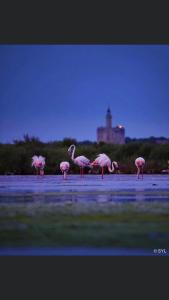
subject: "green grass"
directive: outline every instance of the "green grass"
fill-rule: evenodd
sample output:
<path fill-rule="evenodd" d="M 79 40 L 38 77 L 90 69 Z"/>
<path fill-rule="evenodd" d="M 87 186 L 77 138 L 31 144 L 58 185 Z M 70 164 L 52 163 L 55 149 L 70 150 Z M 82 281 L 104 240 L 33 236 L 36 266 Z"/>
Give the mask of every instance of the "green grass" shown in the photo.
<path fill-rule="evenodd" d="M 142 202 L 108 202 L 98 203 L 94 202 L 86 203 L 73 202 L 61 203 L 54 203 L 44 204 L 39 202 L 24 204 L 0 204 L 0 246 L 86 246 L 109 247 L 153 248 L 169 248 L 169 203 L 157 201 L 149 202 L 140 201 Z"/>

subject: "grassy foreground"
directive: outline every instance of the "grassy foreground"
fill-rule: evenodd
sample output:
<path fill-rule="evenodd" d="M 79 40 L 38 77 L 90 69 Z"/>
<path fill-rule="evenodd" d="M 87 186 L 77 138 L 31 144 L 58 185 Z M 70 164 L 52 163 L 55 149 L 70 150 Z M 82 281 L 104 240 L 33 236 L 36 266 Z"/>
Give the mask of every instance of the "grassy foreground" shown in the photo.
<path fill-rule="evenodd" d="M 124 203 L 120 202 L 93 202 L 87 203 L 83 202 L 49 203 L 42 203 L 38 202 L 23 204 L 0 204 L 0 247 L 7 246 L 46 246 L 50 247 L 65 246 L 82 246 L 109 247 L 147 248 L 162 248 L 169 249 L 169 202 L 165 201 L 141 202 L 137 202 Z"/>

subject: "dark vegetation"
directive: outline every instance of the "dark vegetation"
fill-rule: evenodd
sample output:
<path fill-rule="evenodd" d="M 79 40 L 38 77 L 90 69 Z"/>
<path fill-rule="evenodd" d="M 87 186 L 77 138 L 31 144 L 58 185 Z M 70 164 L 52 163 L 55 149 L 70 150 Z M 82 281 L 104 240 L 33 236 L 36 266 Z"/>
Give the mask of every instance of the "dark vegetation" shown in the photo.
<path fill-rule="evenodd" d="M 46 161 L 45 174 L 60 174 L 59 165 L 61 161 L 69 161 L 71 164 L 71 168 L 70 173 L 79 173 L 79 168 L 72 163 L 67 151 L 69 146 L 73 144 L 77 145 L 75 156 L 84 155 L 92 161 L 100 153 L 105 153 L 113 160 L 118 161 L 121 173 L 131 174 L 136 172 L 134 162 L 137 157 L 140 156 L 144 157 L 146 161 L 145 172 L 149 174 L 154 173 L 161 173 L 162 169 L 167 169 L 169 157 L 169 144 L 156 144 L 153 139 L 139 140 L 133 140 L 129 138 L 126 139 L 126 144 L 122 145 L 114 145 L 106 144 L 102 142 L 98 144 L 95 142 L 86 141 L 82 142 L 78 142 L 73 139 L 66 138 L 61 141 L 53 141 L 45 143 L 35 137 L 31 137 L 25 134 L 23 140 L 15 140 L 10 144 L 0 144 L 0 175 L 9 174 L 35 174 L 35 170 L 31 166 L 31 159 L 33 155 L 41 155 L 46 157 Z M 86 169 L 86 173 L 90 170 Z"/>
<path fill-rule="evenodd" d="M 169 246 L 169 236 L 168 232 L 169 222 L 169 216 L 166 212 L 169 205 L 168 201 L 156 202 L 141 202 L 120 203 L 116 202 L 108 203 L 91 203 L 87 206 L 86 203 L 70 202 L 59 204 L 44 204 L 40 203 L 26 204 L 0 205 L 0 247 L 23 246 L 54 247 L 63 246 L 67 247 L 78 246 L 84 247 L 88 246 L 101 247 L 148 248 L 153 250 L 155 248 L 163 248 L 167 249 Z"/>

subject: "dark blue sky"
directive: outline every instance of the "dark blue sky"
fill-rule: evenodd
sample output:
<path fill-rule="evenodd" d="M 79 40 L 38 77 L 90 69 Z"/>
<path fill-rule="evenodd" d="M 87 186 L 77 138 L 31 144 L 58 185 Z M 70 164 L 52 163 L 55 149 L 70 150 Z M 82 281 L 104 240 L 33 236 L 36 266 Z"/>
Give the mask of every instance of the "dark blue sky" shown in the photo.
<path fill-rule="evenodd" d="M 169 138 L 169 45 L 0 45 L 0 142 L 11 142 L 15 139 L 21 139 L 25 133 L 39 137 L 42 141 L 59 140 L 65 137 L 71 137 L 80 140 L 96 140 L 96 127 L 105 125 L 105 114 L 109 104 L 113 117 L 113 127 L 120 123 L 126 127 L 126 136 L 134 137 L 164 136 Z"/>

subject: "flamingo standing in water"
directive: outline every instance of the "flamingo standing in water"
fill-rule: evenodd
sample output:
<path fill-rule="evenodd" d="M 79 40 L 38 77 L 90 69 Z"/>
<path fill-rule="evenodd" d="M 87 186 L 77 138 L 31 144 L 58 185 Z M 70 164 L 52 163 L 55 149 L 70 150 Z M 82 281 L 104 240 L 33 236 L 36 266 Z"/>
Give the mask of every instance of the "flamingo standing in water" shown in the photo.
<path fill-rule="evenodd" d="M 113 161 L 112 164 L 110 159 L 106 154 L 102 153 L 103 154 L 99 154 L 95 160 L 90 164 L 93 166 L 100 166 L 102 169 L 102 178 L 103 180 L 104 171 L 104 167 L 107 167 L 109 172 L 112 173 L 116 170 L 118 170 L 119 173 L 119 168 L 117 162 Z"/>
<path fill-rule="evenodd" d="M 145 162 L 144 158 L 140 157 L 138 157 L 135 161 L 135 165 L 137 168 L 137 176 L 139 180 L 139 175 L 141 171 L 142 177 L 143 180 L 143 170 L 145 163 Z"/>
<path fill-rule="evenodd" d="M 69 171 L 70 166 L 69 162 L 65 161 L 64 161 L 60 163 L 60 169 L 63 174 L 63 178 L 66 179 L 67 172 Z"/>
<path fill-rule="evenodd" d="M 88 167 L 90 168 L 92 167 L 90 163 L 90 160 L 84 156 L 78 156 L 75 158 L 74 156 L 76 147 L 75 145 L 71 145 L 68 150 L 69 155 L 71 155 L 71 158 L 74 163 L 80 167 L 80 174 L 82 178 L 83 175 L 84 167 Z"/>
<path fill-rule="evenodd" d="M 45 157 L 41 156 L 37 157 L 39 156 L 34 155 L 32 158 L 32 166 L 35 167 L 37 174 L 38 176 L 38 170 L 39 172 L 40 175 L 44 175 L 45 159 Z"/>

